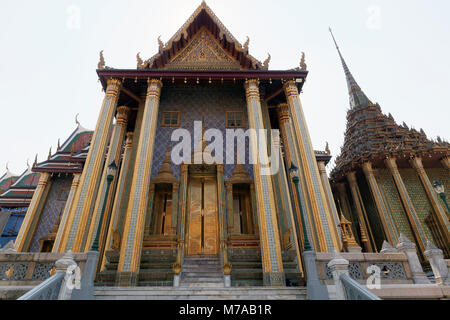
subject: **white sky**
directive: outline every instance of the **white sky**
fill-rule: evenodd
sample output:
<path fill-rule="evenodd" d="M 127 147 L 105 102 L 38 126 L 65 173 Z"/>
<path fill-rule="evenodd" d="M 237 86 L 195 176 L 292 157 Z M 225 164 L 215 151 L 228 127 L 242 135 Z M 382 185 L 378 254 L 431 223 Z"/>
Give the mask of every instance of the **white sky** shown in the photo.
<path fill-rule="evenodd" d="M 208 4 L 234 36 L 243 43 L 248 35 L 250 39 L 250 53 L 263 62 L 269 52 L 272 56 L 270 70 L 287 69 L 299 66 L 301 51 L 305 51 L 309 74 L 302 96 L 303 105 L 315 149 L 323 149 L 328 140 L 333 156 L 337 155 L 343 142 L 348 96 L 344 73 L 327 28 L 332 27 L 346 61 L 359 84 L 373 102 L 379 102 L 384 112 L 390 112 L 398 123 L 405 122 L 416 129 L 423 128 L 429 137 L 449 139 L 450 133 L 449 123 L 450 71 L 450 21 L 447 16 L 450 9 L 450 1 L 376 0 L 315 1 L 283 0 L 274 1 L 208 0 Z M 75 128 L 74 118 L 77 113 L 83 126 L 91 129 L 95 127 L 103 96 L 95 70 L 98 62 L 98 52 L 103 49 L 107 65 L 116 68 L 136 68 L 136 52 L 149 59 L 157 50 L 157 38 L 160 34 L 166 42 L 189 17 L 202 1 L 196 0 L 159 1 L 145 0 L 50 1 L 0 0 L 0 176 L 4 173 L 6 162 L 13 173 L 20 174 L 25 170 L 27 158 L 32 163 L 37 152 L 39 161 L 46 159 L 50 145 L 55 151 L 58 137 L 63 142 Z"/>

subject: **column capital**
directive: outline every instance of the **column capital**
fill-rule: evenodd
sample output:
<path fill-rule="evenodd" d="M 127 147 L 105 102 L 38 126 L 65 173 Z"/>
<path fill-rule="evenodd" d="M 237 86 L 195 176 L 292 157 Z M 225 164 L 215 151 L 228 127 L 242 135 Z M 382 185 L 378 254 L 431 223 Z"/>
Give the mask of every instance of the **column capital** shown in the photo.
<path fill-rule="evenodd" d="M 175 182 L 173 183 L 172 184 L 173 192 L 177 192 L 179 189 L 180 184 L 179 182 Z"/>
<path fill-rule="evenodd" d="M 320 174 L 327 174 L 326 169 L 325 162 L 323 161 L 319 161 L 317 162 L 318 166 L 318 167 Z"/>
<path fill-rule="evenodd" d="M 46 172 L 40 174 L 40 178 L 38 183 L 38 187 L 46 187 L 50 180 L 51 176 L 51 174 Z"/>
<path fill-rule="evenodd" d="M 125 148 L 127 149 L 131 149 L 132 147 L 133 142 L 134 134 L 133 132 L 128 132 L 126 135 L 126 141 Z"/>
<path fill-rule="evenodd" d="M 224 165 L 222 164 L 217 164 L 217 173 L 219 173 L 223 175 L 224 169 Z"/>
<path fill-rule="evenodd" d="M 181 175 L 184 175 L 188 173 L 188 165 L 183 163 L 182 165 L 181 163 L 181 167 L 180 169 Z"/>
<path fill-rule="evenodd" d="M 116 118 L 117 122 L 118 125 L 122 126 L 126 126 L 128 119 L 130 108 L 127 106 L 121 106 L 117 108 Z"/>
<path fill-rule="evenodd" d="M 147 94 L 146 95 L 147 98 L 152 97 L 159 99 L 163 85 L 162 81 L 161 81 L 158 79 L 149 79 L 148 82 Z"/>
<path fill-rule="evenodd" d="M 297 97 L 299 94 L 296 84 L 294 80 L 288 80 L 283 84 L 283 88 L 285 92 L 287 98 L 288 98 L 292 96 Z"/>
<path fill-rule="evenodd" d="M 450 170 L 450 156 L 445 156 L 447 157 L 444 157 L 441 161 L 442 164 L 445 168 Z"/>
<path fill-rule="evenodd" d="M 244 86 L 246 94 L 246 98 L 249 99 L 254 98 L 258 100 L 259 101 L 260 100 L 259 85 L 259 80 L 255 79 L 248 79 L 250 80 L 246 80 Z"/>
<path fill-rule="evenodd" d="M 122 82 L 120 79 L 114 78 L 109 78 L 111 79 L 107 79 L 107 84 L 106 95 L 117 97 L 118 97 L 119 94 L 122 86 Z"/>
<path fill-rule="evenodd" d="M 356 173 L 355 171 L 351 171 L 346 174 L 347 178 L 350 183 L 356 183 Z"/>
<path fill-rule="evenodd" d="M 394 157 L 388 157 L 385 159 L 385 163 L 388 168 L 392 170 L 396 170 L 398 169 L 397 167 L 396 158 Z"/>
<path fill-rule="evenodd" d="M 372 163 L 369 161 L 367 161 L 363 163 L 362 166 L 364 173 L 369 174 L 369 173 L 373 173 Z"/>
<path fill-rule="evenodd" d="M 288 122 L 289 122 L 290 118 L 290 116 L 289 107 L 287 103 L 281 103 L 278 105 L 279 113 L 279 120 L 281 124 Z"/>
<path fill-rule="evenodd" d="M 232 191 L 233 184 L 230 182 L 225 182 L 225 185 L 227 192 L 230 191 Z"/>

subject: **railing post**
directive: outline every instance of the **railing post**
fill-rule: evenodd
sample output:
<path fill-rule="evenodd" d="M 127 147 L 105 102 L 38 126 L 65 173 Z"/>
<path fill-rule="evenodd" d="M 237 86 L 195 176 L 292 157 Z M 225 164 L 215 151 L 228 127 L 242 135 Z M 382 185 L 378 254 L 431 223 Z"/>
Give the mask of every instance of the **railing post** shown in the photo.
<path fill-rule="evenodd" d="M 442 250 L 436 247 L 429 241 L 427 241 L 426 250 L 424 253 L 430 263 L 434 276 L 438 285 L 450 285 L 450 281 L 449 272 L 446 261 L 444 259 Z"/>
<path fill-rule="evenodd" d="M 322 284 L 319 278 L 318 273 L 316 261 L 316 253 L 313 251 L 304 251 L 303 254 L 305 266 L 307 282 L 307 298 L 310 300 L 329 300 L 328 290 L 324 284 Z"/>
<path fill-rule="evenodd" d="M 81 284 L 80 289 L 74 289 L 72 293 L 71 300 L 94 300 L 94 280 L 98 258 L 100 253 L 96 251 L 87 251 L 87 260 L 85 264 L 81 280 Z"/>
<path fill-rule="evenodd" d="M 77 263 L 74 261 L 72 251 L 69 250 L 64 257 L 56 261 L 55 265 L 56 267 L 56 273 L 66 273 L 61 283 L 61 286 L 59 290 L 58 300 L 70 300 L 73 288 L 74 288 L 73 281 L 74 274 L 71 272 L 76 271 Z"/>
<path fill-rule="evenodd" d="M 420 263 L 418 256 L 417 257 L 416 245 L 412 242 L 405 236 L 401 233 L 398 240 L 398 243 L 396 248 L 400 251 L 405 253 L 407 257 L 409 266 L 413 277 L 414 283 L 419 284 L 430 284 L 429 280 L 426 276 Z"/>
<path fill-rule="evenodd" d="M 327 265 L 331 270 L 334 282 L 335 283 L 336 295 L 335 300 L 346 300 L 346 296 L 344 287 L 340 277 L 344 274 L 348 276 L 349 274 L 348 270 L 349 262 L 336 252 L 335 251 L 335 256 Z"/>

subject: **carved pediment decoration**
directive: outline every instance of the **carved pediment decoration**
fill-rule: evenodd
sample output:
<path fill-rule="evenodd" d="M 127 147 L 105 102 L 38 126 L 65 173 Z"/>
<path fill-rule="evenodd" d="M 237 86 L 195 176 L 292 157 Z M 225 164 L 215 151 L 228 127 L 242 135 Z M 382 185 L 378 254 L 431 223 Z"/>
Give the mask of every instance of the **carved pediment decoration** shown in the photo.
<path fill-rule="evenodd" d="M 240 63 L 229 55 L 216 40 L 205 27 L 203 27 L 184 49 L 169 62 L 166 66 L 167 69 L 203 69 L 207 70 L 214 69 L 240 69 Z"/>

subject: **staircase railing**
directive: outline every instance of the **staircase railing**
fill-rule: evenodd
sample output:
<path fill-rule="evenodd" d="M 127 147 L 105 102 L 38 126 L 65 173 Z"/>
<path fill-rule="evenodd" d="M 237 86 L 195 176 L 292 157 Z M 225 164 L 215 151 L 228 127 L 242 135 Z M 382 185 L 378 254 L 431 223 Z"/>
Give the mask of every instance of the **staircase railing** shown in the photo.
<path fill-rule="evenodd" d="M 61 272 L 58 272 L 52 276 L 28 292 L 24 295 L 16 300 L 58 300 L 58 298 L 65 273 Z"/>
<path fill-rule="evenodd" d="M 349 275 L 345 274 L 341 274 L 339 279 L 342 282 L 346 297 L 346 300 L 381 300 L 380 298 L 368 290 L 356 281 L 352 279 Z"/>

